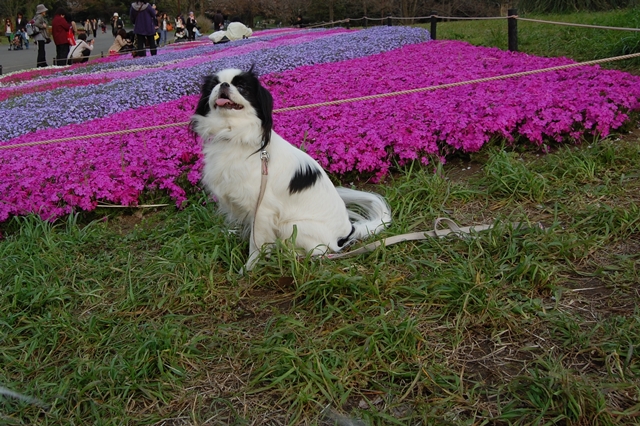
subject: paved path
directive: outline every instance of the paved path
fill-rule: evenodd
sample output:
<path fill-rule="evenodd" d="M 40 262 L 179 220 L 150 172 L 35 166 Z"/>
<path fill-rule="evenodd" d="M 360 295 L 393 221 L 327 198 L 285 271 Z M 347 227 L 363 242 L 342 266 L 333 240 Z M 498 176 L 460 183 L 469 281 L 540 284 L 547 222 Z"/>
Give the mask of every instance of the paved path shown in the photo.
<path fill-rule="evenodd" d="M 29 50 L 9 51 L 5 36 L 3 34 L 3 44 L 0 44 L 0 66 L 2 66 L 2 74 L 4 75 L 18 71 L 29 69 L 36 68 L 37 58 L 37 45 L 31 41 Z M 111 33 L 110 26 L 104 35 L 99 30 L 95 41 L 92 56 L 104 54 L 104 56 L 108 56 L 108 51 L 113 42 L 114 38 Z M 49 66 L 53 65 L 53 60 L 56 51 L 54 42 L 46 45 L 46 59 Z M 169 41 L 173 40 L 173 34 L 169 33 Z"/>

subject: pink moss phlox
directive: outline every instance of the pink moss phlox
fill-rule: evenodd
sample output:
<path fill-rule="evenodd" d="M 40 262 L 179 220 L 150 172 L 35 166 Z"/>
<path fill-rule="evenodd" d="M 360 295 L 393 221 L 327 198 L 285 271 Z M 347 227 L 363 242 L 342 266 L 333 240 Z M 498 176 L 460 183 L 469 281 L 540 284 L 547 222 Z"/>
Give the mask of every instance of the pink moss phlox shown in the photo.
<path fill-rule="evenodd" d="M 626 121 L 628 113 L 640 109 L 640 78 L 622 72 L 602 70 L 598 67 L 583 66 L 565 70 L 509 79 L 288 112 L 275 112 L 275 130 L 294 144 L 302 147 L 332 173 L 361 172 L 379 178 L 387 174 L 394 163 L 417 161 L 427 165 L 432 158 L 443 160 L 448 153 L 457 151 L 472 152 L 479 150 L 492 138 L 499 137 L 515 142 L 525 139 L 538 146 L 550 141 L 574 140 L 586 134 L 607 135 Z M 186 199 L 185 183 L 198 184 L 201 171 L 200 142 L 182 125 L 172 128 L 0 151 L 0 222 L 14 215 L 36 213 L 47 219 L 55 219 L 76 209 L 93 210 L 100 201 L 135 206 L 144 190 L 164 190 L 180 207 Z M 274 95 L 275 109 L 426 87 L 572 63 L 566 58 L 542 58 L 450 41 L 431 41 L 379 54 L 340 62 L 301 67 L 288 71 L 263 76 L 262 81 Z M 194 110 L 198 96 L 185 96 L 179 99 L 55 129 L 44 129 L 1 144 L 9 144 L 94 134 L 161 124 L 187 122 Z M 176 66 L 188 67 L 220 58 L 288 44 L 302 43 L 327 35 L 320 32 L 282 31 L 279 38 L 238 45 L 234 48 L 209 52 L 194 51 L 193 57 L 160 66 L 161 71 Z M 16 91 L 46 91 L 95 81 L 106 74 L 66 77 L 53 70 L 38 70 L 20 74 L 33 81 L 20 87 L 0 88 L 0 96 L 10 97 Z M 121 71 L 110 70 L 106 78 L 122 80 L 154 71 L 151 67 L 138 69 L 128 67 Z"/>
<path fill-rule="evenodd" d="M 498 136 L 512 141 L 520 134 L 535 144 L 541 145 L 548 139 L 560 142 L 566 138 L 577 138 L 586 133 L 607 135 L 627 119 L 627 111 L 640 109 L 640 78 L 623 73 L 584 66 L 561 71 L 359 102 L 277 114 L 274 121 L 278 131 L 295 145 L 302 146 L 332 172 L 343 173 L 353 170 L 384 175 L 392 164 L 394 156 L 400 163 L 418 159 L 426 164 L 429 156 L 438 156 L 457 150 L 468 152 L 477 151 L 493 137 Z M 442 41 L 407 46 L 401 49 L 347 61 L 310 66 L 267 76 L 262 80 L 273 94 L 276 108 L 420 88 L 572 63 L 566 58 L 543 58 L 493 49 L 475 47 L 462 42 Z"/>
<path fill-rule="evenodd" d="M 0 222 L 13 215 L 38 214 L 45 219 L 54 219 L 75 209 L 94 210 L 99 201 L 125 205 L 136 205 L 143 189 L 161 189 L 172 197 L 179 207 L 186 199 L 185 189 L 178 184 L 179 178 L 184 175 L 194 184 L 200 176 L 193 173 L 194 166 L 199 163 L 200 145 L 184 126 L 129 134 L 97 137 L 91 139 L 12 149 L 3 153 L 4 166 L 0 171 L 0 193 L 4 195 L 0 202 Z M 78 125 L 71 125 L 58 129 L 48 129 L 21 137 L 20 142 L 36 141 L 117 131 L 123 128 L 135 128 L 148 127 L 150 123 L 158 124 L 188 121 L 197 101 L 197 97 L 191 96 L 163 104 L 129 111 Z"/>
<path fill-rule="evenodd" d="M 17 87 L 11 86 L 3 88 L 0 88 L 0 102 L 14 97 L 19 96 L 29 93 L 47 91 L 63 87 L 74 87 L 105 83 L 113 79 L 102 74 L 96 76 L 79 77 L 72 80 L 63 77 L 60 81 L 50 80 L 36 80 L 28 84 Z"/>

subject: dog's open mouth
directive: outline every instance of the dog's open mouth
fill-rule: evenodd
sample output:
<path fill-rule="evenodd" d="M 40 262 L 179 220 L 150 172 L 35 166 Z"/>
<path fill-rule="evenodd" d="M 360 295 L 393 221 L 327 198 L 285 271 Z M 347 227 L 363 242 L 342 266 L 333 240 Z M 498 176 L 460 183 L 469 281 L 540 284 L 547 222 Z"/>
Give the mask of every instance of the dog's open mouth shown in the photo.
<path fill-rule="evenodd" d="M 226 109 L 231 109 L 238 110 L 243 109 L 243 106 L 239 104 L 233 102 L 223 93 L 221 93 L 219 98 L 215 100 L 216 107 L 218 107 Z"/>

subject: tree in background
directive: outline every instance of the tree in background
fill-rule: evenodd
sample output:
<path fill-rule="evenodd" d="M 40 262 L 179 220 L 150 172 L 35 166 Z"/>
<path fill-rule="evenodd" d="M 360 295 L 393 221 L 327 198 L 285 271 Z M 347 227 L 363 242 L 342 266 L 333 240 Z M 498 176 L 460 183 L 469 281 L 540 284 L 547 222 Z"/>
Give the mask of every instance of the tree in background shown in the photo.
<path fill-rule="evenodd" d="M 18 13 L 22 13 L 26 19 L 31 19 L 35 14 L 36 7 L 39 2 L 36 0 L 0 0 L 0 16 L 6 17 L 15 20 Z"/>
<path fill-rule="evenodd" d="M 212 17 L 216 9 L 221 9 L 226 18 L 237 16 L 248 26 L 254 26 L 254 18 L 271 19 L 284 25 L 291 25 L 299 14 L 311 22 L 327 22 L 360 17 L 381 18 L 388 16 L 404 17 L 429 16 L 433 10 L 442 16 L 486 16 L 505 15 L 507 8 L 517 8 L 524 12 L 570 12 L 578 10 L 602 10 L 640 6 L 640 0 L 157 0 L 158 10 L 166 13 L 173 17 L 193 11 L 198 16 Z M 33 17 L 37 3 L 44 3 L 51 12 L 59 7 L 66 9 L 71 19 L 78 21 L 88 18 L 99 18 L 107 20 L 117 11 L 123 17 L 128 16 L 131 0 L 0 0 L 0 16 L 14 18 L 20 11 L 28 18 Z"/>

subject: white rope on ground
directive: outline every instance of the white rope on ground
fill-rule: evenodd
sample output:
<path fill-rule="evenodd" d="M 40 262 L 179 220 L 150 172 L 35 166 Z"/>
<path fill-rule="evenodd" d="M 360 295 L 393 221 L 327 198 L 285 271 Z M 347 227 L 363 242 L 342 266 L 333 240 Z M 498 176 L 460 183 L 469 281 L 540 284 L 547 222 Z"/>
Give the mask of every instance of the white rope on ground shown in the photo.
<path fill-rule="evenodd" d="M 99 208 L 149 208 L 166 207 L 170 205 L 171 204 L 147 204 L 131 206 L 126 206 L 106 203 L 98 203 L 96 207 Z"/>
<path fill-rule="evenodd" d="M 92 138 L 116 135 L 121 135 L 146 131 L 156 130 L 187 125 L 190 123 L 188 122 L 181 122 L 179 123 L 173 123 L 157 125 L 139 128 L 129 129 L 95 134 L 75 136 L 55 139 L 47 141 L 29 142 L 18 144 L 0 146 L 0 150 L 20 147 L 41 145 L 51 143 L 65 142 Z"/>
<path fill-rule="evenodd" d="M 551 24 L 558 25 L 571 26 L 588 28 L 601 29 L 618 30 L 625 31 L 633 31 L 637 32 L 640 31 L 640 28 L 634 28 L 614 27 L 593 25 L 562 22 L 541 20 L 525 18 L 517 17 L 518 20 L 523 21 L 541 23 Z"/>
<path fill-rule="evenodd" d="M 37 406 L 44 409 L 48 409 L 49 405 L 40 400 L 36 398 L 21 394 L 5 387 L 0 385 L 0 394 L 8 397 L 16 399 L 21 400 L 29 404 Z"/>
<path fill-rule="evenodd" d="M 584 66 L 593 65 L 635 58 L 640 57 L 640 53 L 625 55 L 569 64 L 533 70 L 457 82 L 400 91 L 378 94 L 345 99 L 312 104 L 274 109 L 273 112 L 276 113 L 306 109 L 326 106 L 330 106 L 367 100 L 417 93 L 461 86 L 466 85 L 526 76 L 547 72 L 556 71 Z M 173 127 L 187 126 L 190 122 L 180 122 L 160 125 L 94 134 L 77 136 L 48 140 L 29 142 L 0 146 L 0 150 L 48 144 L 93 138 L 106 136 L 119 135 Z"/>
<path fill-rule="evenodd" d="M 476 233 L 494 228 L 494 224 L 475 225 L 471 226 L 461 227 L 452 220 L 444 217 L 439 217 L 434 220 L 433 230 L 427 231 L 421 231 L 397 235 L 378 240 L 364 245 L 357 249 L 350 251 L 326 254 L 322 257 L 332 260 L 340 259 L 371 252 L 381 246 L 388 246 L 407 241 L 419 241 L 427 239 L 428 237 L 437 238 L 443 238 L 452 234 L 462 239 L 466 239 L 470 238 Z M 524 225 L 516 221 L 509 224 L 513 229 L 518 229 Z M 450 228 L 439 229 L 441 224 L 446 224 Z M 535 226 L 541 228 L 541 224 Z"/>

